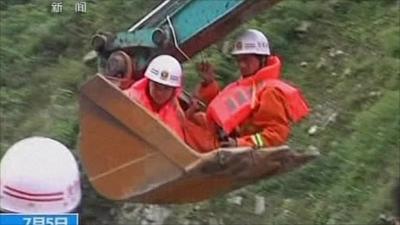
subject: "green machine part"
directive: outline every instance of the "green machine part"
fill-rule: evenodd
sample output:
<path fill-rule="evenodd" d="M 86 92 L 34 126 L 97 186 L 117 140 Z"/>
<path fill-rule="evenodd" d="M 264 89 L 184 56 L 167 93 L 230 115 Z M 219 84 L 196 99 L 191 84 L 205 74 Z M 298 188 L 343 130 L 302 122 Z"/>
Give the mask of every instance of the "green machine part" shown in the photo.
<path fill-rule="evenodd" d="M 137 62 L 137 68 L 140 70 L 146 67 L 150 59 L 160 54 L 171 54 L 181 62 L 187 61 L 186 60 L 224 37 L 239 25 L 255 16 L 261 11 L 270 7 L 281 0 L 166 0 L 144 17 L 126 31 L 117 33 L 111 40 L 104 41 L 100 41 L 100 47 L 95 47 L 99 54 L 100 62 L 100 66 L 105 64 L 108 56 L 114 51 L 119 50 L 123 50 L 131 55 L 135 55 Z M 94 43 L 99 42 L 94 40 Z"/>

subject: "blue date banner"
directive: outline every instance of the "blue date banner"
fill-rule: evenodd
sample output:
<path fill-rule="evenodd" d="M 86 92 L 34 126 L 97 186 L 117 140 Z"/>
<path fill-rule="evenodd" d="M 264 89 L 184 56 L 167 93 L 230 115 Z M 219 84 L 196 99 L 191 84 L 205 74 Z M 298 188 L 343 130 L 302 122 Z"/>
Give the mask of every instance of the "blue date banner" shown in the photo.
<path fill-rule="evenodd" d="M 61 214 L 24 214 L 4 213 L 0 213 L 0 225 L 79 225 L 79 216 L 77 213 Z"/>

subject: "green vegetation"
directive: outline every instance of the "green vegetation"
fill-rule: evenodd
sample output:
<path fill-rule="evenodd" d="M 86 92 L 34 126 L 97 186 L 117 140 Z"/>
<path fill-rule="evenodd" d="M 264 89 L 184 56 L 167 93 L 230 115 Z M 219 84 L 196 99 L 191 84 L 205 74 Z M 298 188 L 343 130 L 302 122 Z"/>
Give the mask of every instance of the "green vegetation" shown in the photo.
<path fill-rule="evenodd" d="M 284 77 L 301 87 L 314 111 L 311 117 L 295 127 L 289 144 L 296 149 L 318 149 L 321 153 L 320 159 L 301 170 L 268 180 L 264 180 L 236 192 L 200 203 L 181 206 L 166 206 L 172 212 L 164 223 L 173 224 L 377 224 L 390 224 L 390 221 L 379 219 L 393 214 L 394 204 L 391 200 L 391 190 L 399 176 L 400 156 L 399 147 L 400 116 L 399 112 L 400 38 L 400 26 L 399 1 L 391 0 L 369 1 L 332 0 L 326 1 L 286 0 L 241 26 L 225 40 L 231 40 L 237 33 L 246 28 L 258 28 L 267 34 L 275 52 L 284 58 Z M 58 139 L 72 149 L 76 149 L 77 136 L 79 132 L 77 100 L 80 85 L 95 71 L 95 65 L 85 66 L 80 59 L 90 50 L 90 38 L 97 30 L 119 31 L 125 29 L 157 4 L 159 0 L 113 1 L 88 1 L 88 14 L 76 15 L 73 11 L 73 2 L 65 2 L 64 7 L 65 14 L 57 15 L 50 14 L 50 1 L 9 1 L 0 0 L 0 115 L 1 119 L 0 156 L 15 141 L 28 136 L 41 135 Z M 98 197 L 86 183 L 82 215 L 83 224 L 118 224 L 139 223 L 140 219 L 132 215 L 134 208 L 145 207 L 106 201 Z M 233 58 L 223 50 L 224 43 L 218 43 L 205 51 L 204 55 L 215 65 L 223 83 L 228 83 L 238 75 Z M 198 80 L 193 64 L 186 64 L 188 88 L 192 88 Z M 265 197 L 266 211 L 260 215 L 254 215 L 255 195 Z M 233 204 L 226 200 L 238 196 L 242 198 L 241 204 Z M 307 130 L 313 126 L 317 126 L 317 133 L 310 135 Z"/>

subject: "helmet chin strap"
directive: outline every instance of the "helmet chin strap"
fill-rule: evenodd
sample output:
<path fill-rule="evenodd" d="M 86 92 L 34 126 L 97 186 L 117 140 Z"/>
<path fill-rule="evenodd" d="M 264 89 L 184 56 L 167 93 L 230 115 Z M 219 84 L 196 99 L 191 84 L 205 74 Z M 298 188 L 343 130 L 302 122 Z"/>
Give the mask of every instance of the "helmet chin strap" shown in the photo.
<path fill-rule="evenodd" d="M 269 55 L 260 55 L 259 58 L 260 62 L 260 66 L 259 70 L 260 69 L 264 67 L 268 64 L 267 60 L 268 60 Z"/>

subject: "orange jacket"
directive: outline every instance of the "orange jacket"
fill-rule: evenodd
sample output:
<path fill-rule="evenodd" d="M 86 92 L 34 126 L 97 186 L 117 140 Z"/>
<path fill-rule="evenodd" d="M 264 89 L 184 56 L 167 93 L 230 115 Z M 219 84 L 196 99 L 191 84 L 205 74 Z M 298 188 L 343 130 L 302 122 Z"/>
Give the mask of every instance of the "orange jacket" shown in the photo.
<path fill-rule="evenodd" d="M 210 126 L 213 124 L 208 123 L 204 113 L 197 113 L 193 116 L 198 118 L 192 118 L 188 119 L 184 116 L 182 122 L 184 134 L 184 141 L 190 146 L 197 151 L 201 153 L 205 153 L 217 149 L 219 145 L 218 141 L 218 137 L 216 135 L 215 128 Z"/>
<path fill-rule="evenodd" d="M 139 102 L 148 110 L 156 115 L 166 124 L 179 136 L 182 138 L 184 138 L 183 130 L 181 124 L 178 114 L 180 110 L 176 99 L 177 91 L 174 96 L 158 110 L 155 107 L 153 102 L 150 97 L 148 89 L 149 81 L 147 78 L 143 78 L 136 82 L 129 88 L 123 91 L 130 98 Z"/>
<path fill-rule="evenodd" d="M 217 139 L 211 129 L 208 129 L 208 124 L 198 124 L 189 120 L 185 117 L 184 113 L 180 107 L 176 97 L 179 92 L 177 89 L 175 96 L 157 111 L 154 106 L 148 91 L 148 85 L 149 81 L 146 77 L 134 83 L 129 89 L 124 90 L 124 93 L 134 100 L 138 101 L 147 109 L 156 115 L 166 124 L 190 146 L 198 152 L 207 152 L 217 148 Z M 200 113 L 194 116 L 201 118 Z M 201 122 L 201 119 L 197 120 Z"/>
<path fill-rule="evenodd" d="M 251 110 L 242 121 L 229 135 L 237 137 L 238 146 L 249 146 L 253 147 L 274 146 L 285 144 L 290 132 L 290 118 L 288 112 L 287 105 L 284 93 L 276 87 L 267 85 L 259 91 L 255 91 L 252 98 L 252 103 Z M 211 109 L 214 101 L 216 101 L 235 88 L 245 86 L 252 86 L 256 89 L 258 84 L 269 79 L 277 80 L 280 76 L 281 63 L 277 57 L 271 56 L 268 65 L 261 69 L 254 75 L 237 81 L 229 85 L 219 93 L 219 88 L 216 81 L 206 86 L 203 86 L 198 89 L 197 96 L 202 100 L 206 102 L 210 102 L 207 112 L 208 117 L 213 121 L 216 122 Z"/>

